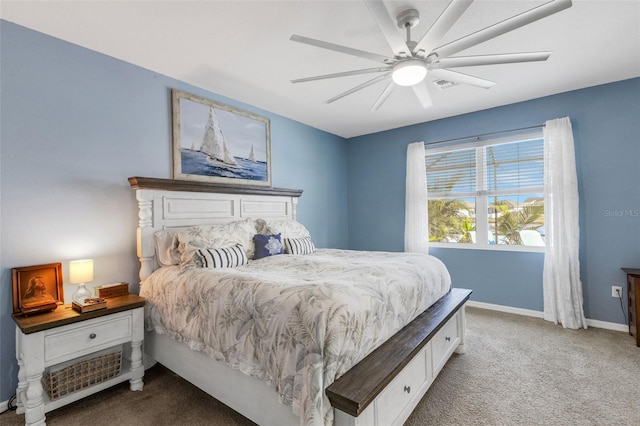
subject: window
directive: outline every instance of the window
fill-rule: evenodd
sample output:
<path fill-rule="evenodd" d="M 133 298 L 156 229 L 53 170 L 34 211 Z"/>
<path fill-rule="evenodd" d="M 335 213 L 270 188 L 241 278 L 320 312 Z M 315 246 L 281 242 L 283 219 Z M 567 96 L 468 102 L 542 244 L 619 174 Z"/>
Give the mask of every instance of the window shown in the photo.
<path fill-rule="evenodd" d="M 538 133 L 508 138 L 488 140 L 463 145 L 426 149 L 425 162 L 428 193 L 429 242 L 463 245 L 469 247 L 483 247 L 544 246 L 544 149 L 542 133 Z"/>

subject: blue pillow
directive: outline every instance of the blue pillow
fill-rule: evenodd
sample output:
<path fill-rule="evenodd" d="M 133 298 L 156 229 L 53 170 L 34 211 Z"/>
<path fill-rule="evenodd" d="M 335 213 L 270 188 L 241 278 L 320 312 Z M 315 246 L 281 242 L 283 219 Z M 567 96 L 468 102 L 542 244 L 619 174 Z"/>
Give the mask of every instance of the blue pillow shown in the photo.
<path fill-rule="evenodd" d="M 254 242 L 255 248 L 254 259 L 260 259 L 266 257 L 283 253 L 283 246 L 281 240 L 281 234 L 272 235 L 268 235 L 256 234 L 254 237 Z"/>

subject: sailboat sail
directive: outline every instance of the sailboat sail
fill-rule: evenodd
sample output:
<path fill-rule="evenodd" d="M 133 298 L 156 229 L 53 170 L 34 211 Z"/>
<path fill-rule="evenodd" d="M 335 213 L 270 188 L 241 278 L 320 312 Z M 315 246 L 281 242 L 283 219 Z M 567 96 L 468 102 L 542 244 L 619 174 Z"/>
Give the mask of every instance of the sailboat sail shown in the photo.
<path fill-rule="evenodd" d="M 238 164 L 230 153 L 226 144 L 225 142 L 224 147 L 224 162 L 230 165 L 237 166 L 238 166 Z"/>
<path fill-rule="evenodd" d="M 248 159 L 249 161 L 253 162 L 257 161 L 255 159 L 254 148 L 253 144 L 252 144 L 250 153 Z"/>
<path fill-rule="evenodd" d="M 226 144 L 222 131 L 218 125 L 215 113 L 214 108 L 210 106 L 208 119 L 200 151 L 208 155 L 212 160 L 224 163 L 233 166 L 237 166 L 238 164 L 230 153 Z"/>

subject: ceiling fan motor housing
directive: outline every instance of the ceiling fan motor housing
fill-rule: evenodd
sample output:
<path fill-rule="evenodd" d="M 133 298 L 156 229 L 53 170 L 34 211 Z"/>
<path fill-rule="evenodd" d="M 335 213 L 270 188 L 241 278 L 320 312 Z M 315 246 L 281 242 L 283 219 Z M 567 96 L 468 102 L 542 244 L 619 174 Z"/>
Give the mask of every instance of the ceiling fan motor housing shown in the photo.
<path fill-rule="evenodd" d="M 419 11 L 415 9 L 408 9 L 398 14 L 396 18 L 398 27 L 402 29 L 412 28 L 416 26 L 420 22 L 420 18 Z"/>

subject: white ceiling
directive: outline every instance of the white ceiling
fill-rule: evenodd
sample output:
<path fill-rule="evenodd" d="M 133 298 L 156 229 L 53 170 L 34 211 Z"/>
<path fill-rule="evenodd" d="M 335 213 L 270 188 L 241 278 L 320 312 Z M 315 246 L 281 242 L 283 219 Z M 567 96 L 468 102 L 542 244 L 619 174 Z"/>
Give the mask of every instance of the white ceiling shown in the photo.
<path fill-rule="evenodd" d="M 554 52 L 547 62 L 460 68 L 456 70 L 494 81 L 496 85 L 489 89 L 460 85 L 443 90 L 430 85 L 434 106 L 423 110 L 410 88 L 397 88 L 379 110 L 371 113 L 370 108 L 384 88 L 384 83 L 376 84 L 331 104 L 324 101 L 373 77 L 365 75 L 295 84 L 290 79 L 378 66 L 375 62 L 289 41 L 293 33 L 388 56 L 393 54 L 364 3 L 360 1 L 95 1 L 4 1 L 0 2 L 0 18 L 123 60 L 219 94 L 250 104 L 343 137 L 356 136 L 512 103 L 576 89 L 640 76 L 640 0 L 574 0 L 571 8 L 461 52 L 458 56 L 550 50 Z M 476 0 L 447 35 L 443 42 L 452 40 L 547 2 L 518 0 Z M 402 0 L 385 2 L 392 16 L 409 7 L 419 9 L 422 21 L 413 31 L 412 38 L 419 39 L 444 9 L 449 1 Z"/>

